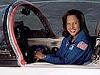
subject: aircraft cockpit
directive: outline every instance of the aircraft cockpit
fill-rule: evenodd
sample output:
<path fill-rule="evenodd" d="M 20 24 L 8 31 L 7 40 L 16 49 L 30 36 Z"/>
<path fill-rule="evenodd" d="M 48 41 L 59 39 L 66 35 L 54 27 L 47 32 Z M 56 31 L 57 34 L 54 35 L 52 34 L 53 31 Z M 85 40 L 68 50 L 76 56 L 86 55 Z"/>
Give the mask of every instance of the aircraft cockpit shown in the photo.
<path fill-rule="evenodd" d="M 62 39 L 64 38 L 62 35 L 62 29 L 63 31 L 62 24 L 62 17 L 65 12 L 70 9 L 77 9 L 83 11 L 84 14 L 86 18 L 86 24 L 91 36 L 90 40 L 91 40 L 94 51 L 93 63 L 89 64 L 90 65 L 97 64 L 100 58 L 100 34 L 100 22 L 99 24 L 100 18 L 100 14 L 99 12 L 100 8 L 100 3 L 84 2 L 76 2 L 58 1 L 38 2 L 37 2 L 18 1 L 17 1 L 9 5 L 5 6 L 3 12 L 0 8 L 0 13 L 4 13 L 2 14 L 0 14 L 0 66 L 25 66 L 28 64 L 33 64 L 38 62 L 39 63 L 43 62 L 44 63 L 46 62 L 44 61 L 35 59 L 34 55 L 37 50 L 41 49 L 44 54 L 55 53 L 59 48 L 61 44 Z M 100 68 L 100 61 L 99 64 L 98 68 Z M 56 67 L 58 66 L 52 65 Z M 64 67 L 67 66 L 66 64 Z M 95 12 L 94 10 L 95 8 Z M 88 65 L 87 67 L 89 67 Z"/>

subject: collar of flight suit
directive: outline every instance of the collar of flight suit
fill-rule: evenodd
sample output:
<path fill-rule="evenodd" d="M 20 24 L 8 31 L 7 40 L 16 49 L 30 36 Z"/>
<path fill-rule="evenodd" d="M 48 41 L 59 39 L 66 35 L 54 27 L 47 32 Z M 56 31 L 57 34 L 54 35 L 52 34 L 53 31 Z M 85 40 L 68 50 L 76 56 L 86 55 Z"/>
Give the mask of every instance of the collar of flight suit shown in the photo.
<path fill-rule="evenodd" d="M 71 42 L 71 36 L 68 37 L 69 42 L 72 43 L 78 42 L 82 40 L 83 40 L 83 42 L 86 37 L 84 31 L 83 30 L 81 31 L 77 34 L 77 36 L 73 42 Z"/>

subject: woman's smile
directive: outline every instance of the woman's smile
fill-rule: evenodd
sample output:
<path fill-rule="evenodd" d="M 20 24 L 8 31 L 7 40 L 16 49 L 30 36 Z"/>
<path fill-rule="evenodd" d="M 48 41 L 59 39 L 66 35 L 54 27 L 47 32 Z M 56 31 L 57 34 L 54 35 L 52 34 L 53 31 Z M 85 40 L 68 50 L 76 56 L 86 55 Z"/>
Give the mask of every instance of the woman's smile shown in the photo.
<path fill-rule="evenodd" d="M 76 31 L 76 29 L 71 29 L 70 31 L 71 33 L 75 33 Z"/>

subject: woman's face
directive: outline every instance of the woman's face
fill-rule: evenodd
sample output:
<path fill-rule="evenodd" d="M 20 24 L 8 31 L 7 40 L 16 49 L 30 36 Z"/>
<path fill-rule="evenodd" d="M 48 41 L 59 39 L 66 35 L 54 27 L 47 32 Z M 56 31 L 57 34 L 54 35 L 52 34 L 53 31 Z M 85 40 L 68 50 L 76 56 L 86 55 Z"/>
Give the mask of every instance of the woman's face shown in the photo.
<path fill-rule="evenodd" d="M 67 30 L 73 37 L 77 35 L 76 34 L 80 31 L 80 23 L 76 16 L 74 15 L 68 15 L 66 20 L 67 24 L 66 22 L 67 26 L 66 24 Z"/>

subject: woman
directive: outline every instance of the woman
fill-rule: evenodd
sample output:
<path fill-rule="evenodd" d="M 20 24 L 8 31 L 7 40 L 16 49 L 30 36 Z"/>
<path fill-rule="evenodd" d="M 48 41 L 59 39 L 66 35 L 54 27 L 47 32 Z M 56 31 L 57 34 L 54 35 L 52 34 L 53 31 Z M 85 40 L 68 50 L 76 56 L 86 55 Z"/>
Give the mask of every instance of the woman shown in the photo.
<path fill-rule="evenodd" d="M 42 53 L 38 51 L 35 56 L 36 56 L 36 58 L 45 60 L 46 61 L 50 63 L 57 64 L 76 64 L 78 65 L 83 64 L 87 62 L 91 62 L 92 50 L 89 39 L 88 40 L 89 36 L 88 31 L 85 23 L 85 19 L 83 13 L 81 11 L 72 9 L 73 10 L 70 10 L 64 15 L 62 19 L 63 23 L 63 30 L 64 28 L 63 34 L 65 37 L 62 42 L 60 49 L 55 53 L 57 54 L 51 54 L 45 55 Z"/>

